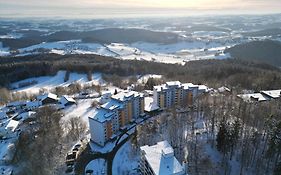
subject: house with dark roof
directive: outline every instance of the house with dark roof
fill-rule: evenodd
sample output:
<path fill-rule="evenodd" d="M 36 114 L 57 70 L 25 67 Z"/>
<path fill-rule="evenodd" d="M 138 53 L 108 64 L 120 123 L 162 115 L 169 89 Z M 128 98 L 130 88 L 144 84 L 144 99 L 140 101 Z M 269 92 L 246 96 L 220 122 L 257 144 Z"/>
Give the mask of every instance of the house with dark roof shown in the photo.
<path fill-rule="evenodd" d="M 42 102 L 42 105 L 51 104 L 59 103 L 58 102 L 59 100 L 56 94 L 51 93 L 47 93 L 47 94 L 40 95 L 37 97 L 37 101 L 38 100 Z"/>

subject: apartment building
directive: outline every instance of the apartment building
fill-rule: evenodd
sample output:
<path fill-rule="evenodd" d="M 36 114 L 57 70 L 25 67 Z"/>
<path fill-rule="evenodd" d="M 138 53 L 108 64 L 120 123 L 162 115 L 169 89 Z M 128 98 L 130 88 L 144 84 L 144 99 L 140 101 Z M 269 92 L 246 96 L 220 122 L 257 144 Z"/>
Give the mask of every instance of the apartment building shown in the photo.
<path fill-rule="evenodd" d="M 144 99 L 143 94 L 133 91 L 124 91 L 126 92 L 121 92 L 115 95 L 111 96 L 110 100 L 106 103 L 97 108 L 93 114 L 89 118 L 89 123 L 91 136 L 91 140 L 95 143 L 100 144 L 98 145 L 104 146 L 106 142 L 110 140 L 115 138 L 116 134 L 118 133 L 120 129 L 124 129 L 127 125 L 144 115 Z"/>
<path fill-rule="evenodd" d="M 139 165 L 140 169 L 142 175 L 182 175 L 186 174 L 185 163 L 181 165 L 174 155 L 174 151 L 170 144 L 166 141 L 161 141 L 163 142 L 158 142 L 156 145 L 150 146 L 147 145 L 140 147 L 141 153 L 141 160 Z"/>
<path fill-rule="evenodd" d="M 154 86 L 153 92 L 153 96 L 154 100 L 159 107 L 163 109 L 168 108 L 173 106 L 192 105 L 193 105 L 194 99 L 200 94 L 207 91 L 209 89 L 204 85 L 195 85 L 191 83 L 186 83 L 182 84 L 181 82 L 177 81 L 173 81 L 171 82 L 167 82 L 164 84 L 158 86 Z"/>

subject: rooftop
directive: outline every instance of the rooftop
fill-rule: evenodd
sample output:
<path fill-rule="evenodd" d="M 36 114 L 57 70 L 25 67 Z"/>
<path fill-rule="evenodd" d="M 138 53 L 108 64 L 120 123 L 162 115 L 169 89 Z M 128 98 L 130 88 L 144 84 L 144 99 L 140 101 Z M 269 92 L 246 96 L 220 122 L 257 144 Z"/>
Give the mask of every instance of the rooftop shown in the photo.
<path fill-rule="evenodd" d="M 92 114 L 91 114 L 89 118 L 96 120 L 102 123 L 106 121 L 107 121 L 111 120 L 112 116 L 114 113 L 111 111 L 107 109 L 102 108 L 98 108 L 94 110 Z"/>
<path fill-rule="evenodd" d="M 145 156 L 152 169 L 156 175 L 165 175 L 176 174 L 181 175 L 179 174 L 184 174 L 184 168 L 178 161 L 174 156 L 174 152 L 173 149 L 167 141 L 161 141 L 163 142 L 159 142 L 155 145 L 151 146 L 146 145 L 141 147 L 140 149 L 145 152 Z"/>
<path fill-rule="evenodd" d="M 252 94 L 244 94 L 236 95 L 241 98 L 245 101 L 252 101 L 252 99 L 256 99 L 255 100 L 260 102 L 263 101 L 267 101 L 271 99 L 266 96 L 260 93 L 254 93 Z"/>
<path fill-rule="evenodd" d="M 118 108 L 123 108 L 123 104 L 117 100 L 113 99 L 110 100 L 110 101 L 102 105 L 101 107 L 106 109 L 113 110 L 117 108 L 120 109 Z"/>
<path fill-rule="evenodd" d="M 59 99 L 58 98 L 56 94 L 50 93 L 46 93 L 48 94 L 39 95 L 37 98 L 37 99 L 42 101 L 43 100 L 47 98 L 57 99 L 55 100 Z"/>
<path fill-rule="evenodd" d="M 126 101 L 134 97 L 143 97 L 143 94 L 135 91 L 124 91 L 122 92 L 121 92 L 117 94 L 112 96 L 111 98 L 119 101 Z"/>
<path fill-rule="evenodd" d="M 281 94 L 281 90 L 270 90 L 266 91 L 261 91 L 261 93 L 266 95 L 272 98 L 279 98 Z"/>
<path fill-rule="evenodd" d="M 181 82 L 179 81 L 169 81 L 171 82 L 167 82 L 165 83 L 169 86 L 176 86 L 180 87 L 181 86 Z"/>

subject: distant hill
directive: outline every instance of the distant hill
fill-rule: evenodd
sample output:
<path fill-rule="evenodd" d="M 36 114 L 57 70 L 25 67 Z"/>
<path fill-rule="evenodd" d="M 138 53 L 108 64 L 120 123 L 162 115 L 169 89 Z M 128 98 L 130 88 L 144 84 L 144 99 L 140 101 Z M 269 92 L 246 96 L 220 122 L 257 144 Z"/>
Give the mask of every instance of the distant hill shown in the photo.
<path fill-rule="evenodd" d="M 277 41 L 267 40 L 263 41 L 255 41 L 243 44 L 240 44 L 225 50 L 226 53 L 230 53 L 232 57 L 241 59 L 246 60 L 251 60 L 256 61 L 263 62 L 276 66 L 281 67 L 281 42 Z"/>
<path fill-rule="evenodd" d="M 18 49 L 24 47 L 26 47 L 44 42 L 50 42 L 68 40 L 75 40 L 80 39 L 84 42 L 94 42 L 104 44 L 116 42 L 127 43 L 139 42 L 139 41 L 155 43 L 173 43 L 178 41 L 179 37 L 177 34 L 169 32 L 159 32 L 142 29 L 131 29 L 111 28 L 103 29 L 91 31 L 61 31 L 55 32 L 49 35 L 41 35 L 37 33 L 33 32 L 29 32 L 28 35 L 18 39 L 0 39 L 0 42 L 3 42 L 3 46 L 8 47 L 14 49 Z"/>
<path fill-rule="evenodd" d="M 126 29 L 114 28 L 110 28 L 108 29 L 103 29 L 89 32 L 85 32 L 81 34 L 85 42 L 91 42 L 98 41 L 104 43 L 110 43 L 115 42 L 128 43 L 139 42 L 139 41 L 155 43 L 170 43 L 177 42 L 178 40 L 178 35 L 174 33 L 168 32 L 159 32 L 142 29 Z"/>
<path fill-rule="evenodd" d="M 281 28 L 273 28 L 269 29 L 266 29 L 258 31 L 252 32 L 246 32 L 242 34 L 245 36 L 249 37 L 253 37 L 268 36 L 281 36 Z"/>

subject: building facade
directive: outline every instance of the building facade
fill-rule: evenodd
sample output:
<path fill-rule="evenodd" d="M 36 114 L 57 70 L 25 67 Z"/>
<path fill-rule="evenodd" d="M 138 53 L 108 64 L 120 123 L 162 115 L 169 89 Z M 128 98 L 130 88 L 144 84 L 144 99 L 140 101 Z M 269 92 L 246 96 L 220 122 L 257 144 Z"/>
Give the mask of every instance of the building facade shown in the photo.
<path fill-rule="evenodd" d="M 167 82 L 164 84 L 158 86 L 154 86 L 153 91 L 153 96 L 154 100 L 158 106 L 162 109 L 169 108 L 173 106 L 187 106 L 193 105 L 195 98 L 200 94 L 204 92 L 207 92 L 207 87 L 204 85 L 195 85 L 191 83 L 186 83 L 182 84 L 182 83 L 178 81 L 175 81 L 171 82 Z"/>
<path fill-rule="evenodd" d="M 97 108 L 93 114 L 89 118 L 89 123 L 91 136 L 91 140 L 95 143 L 99 144 L 100 146 L 104 146 L 106 142 L 110 140 L 115 138 L 116 134 L 121 130 L 119 129 L 125 129 L 127 125 L 136 120 L 140 117 L 144 116 L 144 99 L 143 94 L 133 91 L 125 91 L 112 96 L 110 100 L 106 103 Z"/>

